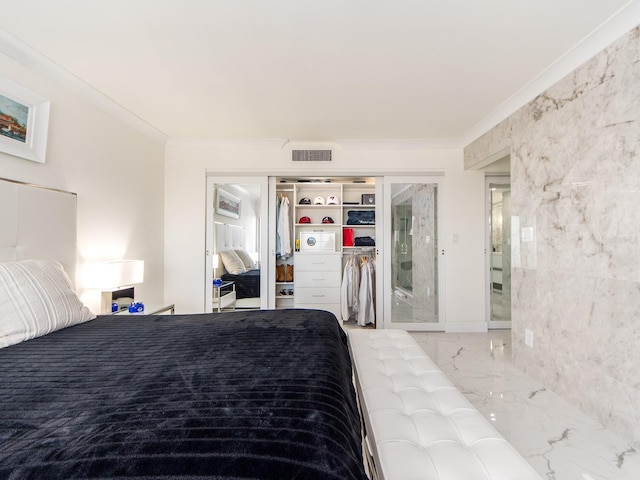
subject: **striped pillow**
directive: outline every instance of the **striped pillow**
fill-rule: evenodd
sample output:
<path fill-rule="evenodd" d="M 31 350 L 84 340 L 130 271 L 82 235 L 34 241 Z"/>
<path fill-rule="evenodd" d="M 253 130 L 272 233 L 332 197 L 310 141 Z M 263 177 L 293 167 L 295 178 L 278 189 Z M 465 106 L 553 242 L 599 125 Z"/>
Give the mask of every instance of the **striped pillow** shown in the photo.
<path fill-rule="evenodd" d="M 247 271 L 245 265 L 241 259 L 234 250 L 228 250 L 219 252 L 219 254 L 221 257 L 223 265 L 226 271 L 231 274 L 236 275 L 244 273 Z"/>
<path fill-rule="evenodd" d="M 256 265 L 252 258 L 251 257 L 245 250 L 239 249 L 234 249 L 234 251 L 243 263 L 247 271 L 256 269 Z"/>
<path fill-rule="evenodd" d="M 71 283 L 61 264 L 53 260 L 26 260 L 13 262 L 0 263 L 0 348 L 25 341 L 75 324 L 85 322 L 96 317 L 82 303 L 72 289 Z"/>

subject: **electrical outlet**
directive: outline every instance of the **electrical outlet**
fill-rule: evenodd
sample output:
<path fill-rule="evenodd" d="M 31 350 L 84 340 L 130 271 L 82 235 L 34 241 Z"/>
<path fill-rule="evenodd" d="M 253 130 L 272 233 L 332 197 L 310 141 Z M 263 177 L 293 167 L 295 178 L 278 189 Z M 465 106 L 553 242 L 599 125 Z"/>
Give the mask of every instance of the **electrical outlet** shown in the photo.
<path fill-rule="evenodd" d="M 533 331 L 528 329 L 525 329 L 525 345 L 529 347 L 533 348 L 533 344 L 534 340 L 533 335 Z"/>

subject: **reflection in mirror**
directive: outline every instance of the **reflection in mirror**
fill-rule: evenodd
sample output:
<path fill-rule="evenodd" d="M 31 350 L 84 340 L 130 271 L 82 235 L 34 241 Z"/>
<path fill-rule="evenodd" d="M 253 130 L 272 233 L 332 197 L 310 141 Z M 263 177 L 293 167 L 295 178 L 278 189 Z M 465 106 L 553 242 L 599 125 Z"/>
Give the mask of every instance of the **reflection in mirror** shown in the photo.
<path fill-rule="evenodd" d="M 437 234 L 437 185 L 418 183 L 392 184 L 391 204 L 392 223 L 391 278 L 392 284 L 391 323 L 438 323 L 438 299 Z"/>
<path fill-rule="evenodd" d="M 261 268 L 260 247 L 262 222 L 260 216 L 262 188 L 260 184 L 228 184 L 215 184 L 214 207 L 214 256 L 218 261 L 214 268 L 214 278 L 222 279 L 222 287 L 218 290 L 214 285 L 213 306 L 214 311 L 224 304 L 224 309 L 260 309 L 260 278 Z"/>
<path fill-rule="evenodd" d="M 490 244 L 491 248 L 490 267 L 490 295 L 491 315 L 490 320 L 494 322 L 507 322 L 511 320 L 511 236 L 510 185 L 506 183 L 489 183 L 491 204 L 490 217 Z"/>
<path fill-rule="evenodd" d="M 393 231 L 397 232 L 395 247 L 396 252 L 395 257 L 397 262 L 396 275 L 396 288 L 408 293 L 412 292 L 413 271 L 412 250 L 413 252 L 412 229 L 412 199 L 410 198 L 395 206 L 395 217 L 396 227 Z"/>

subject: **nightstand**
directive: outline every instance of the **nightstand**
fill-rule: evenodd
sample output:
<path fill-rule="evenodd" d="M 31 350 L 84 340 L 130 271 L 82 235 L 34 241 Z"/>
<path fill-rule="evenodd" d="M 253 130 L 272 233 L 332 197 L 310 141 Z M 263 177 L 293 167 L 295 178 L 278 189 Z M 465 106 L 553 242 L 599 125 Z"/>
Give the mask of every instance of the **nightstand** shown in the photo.
<path fill-rule="evenodd" d="M 146 305 L 145 303 L 145 308 L 143 312 L 130 313 L 127 309 L 116 313 L 113 315 L 133 315 L 131 316 L 140 315 L 148 315 L 161 314 L 167 312 L 172 315 L 175 313 L 175 304 L 166 304 Z"/>
<path fill-rule="evenodd" d="M 230 308 L 235 310 L 236 298 L 235 282 L 231 281 L 225 281 L 220 285 L 213 285 L 212 296 L 212 310 L 215 311 L 220 312 L 224 309 Z"/>

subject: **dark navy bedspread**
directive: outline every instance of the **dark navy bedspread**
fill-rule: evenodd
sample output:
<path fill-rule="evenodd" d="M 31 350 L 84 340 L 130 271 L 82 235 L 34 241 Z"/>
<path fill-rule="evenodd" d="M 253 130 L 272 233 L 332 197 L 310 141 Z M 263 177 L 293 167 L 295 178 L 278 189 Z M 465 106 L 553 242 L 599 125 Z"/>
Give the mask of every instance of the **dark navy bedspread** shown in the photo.
<path fill-rule="evenodd" d="M 236 298 L 239 299 L 260 297 L 260 269 L 255 270 L 250 270 L 244 273 L 235 275 L 233 274 L 226 273 L 222 275 L 221 279 L 225 281 L 235 281 Z"/>
<path fill-rule="evenodd" d="M 351 365 L 345 336 L 332 314 L 311 310 L 279 310 L 200 315 L 153 316 L 102 316 L 93 321 L 0 350 L 0 478 L 19 479 L 143 478 L 218 479 L 340 479 L 365 479 L 361 455 L 360 422 L 351 379 Z"/>

